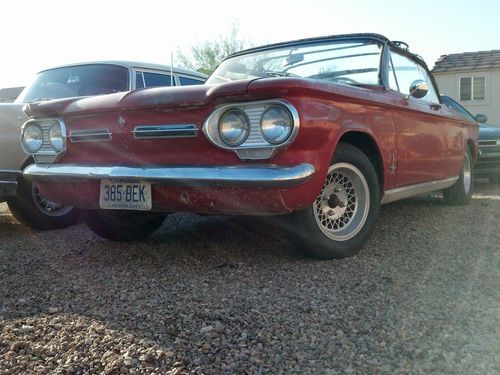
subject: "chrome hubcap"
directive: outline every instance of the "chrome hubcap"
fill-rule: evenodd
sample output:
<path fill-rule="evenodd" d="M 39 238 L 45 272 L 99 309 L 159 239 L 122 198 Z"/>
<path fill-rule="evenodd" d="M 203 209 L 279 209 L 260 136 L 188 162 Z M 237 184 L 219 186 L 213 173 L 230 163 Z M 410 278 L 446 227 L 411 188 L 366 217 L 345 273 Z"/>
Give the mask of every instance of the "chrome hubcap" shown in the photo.
<path fill-rule="evenodd" d="M 464 190 L 467 194 L 470 191 L 471 187 L 472 180 L 471 171 L 471 163 L 469 155 L 469 153 L 466 153 L 465 156 L 463 168 L 463 178 Z"/>
<path fill-rule="evenodd" d="M 368 215 L 370 199 L 368 186 L 365 178 L 358 168 L 350 164 L 344 163 L 339 163 L 330 167 L 322 190 L 319 196 L 316 200 L 313 205 L 314 214 L 316 222 L 321 231 L 328 237 L 337 241 L 345 241 L 355 236 L 362 228 Z"/>
<path fill-rule="evenodd" d="M 38 188 L 37 184 L 33 183 L 32 186 L 32 197 L 36 207 L 44 214 L 48 216 L 54 217 L 58 217 L 63 216 L 70 212 L 73 208 L 72 206 L 62 205 L 51 201 L 45 198 L 40 192 Z"/>

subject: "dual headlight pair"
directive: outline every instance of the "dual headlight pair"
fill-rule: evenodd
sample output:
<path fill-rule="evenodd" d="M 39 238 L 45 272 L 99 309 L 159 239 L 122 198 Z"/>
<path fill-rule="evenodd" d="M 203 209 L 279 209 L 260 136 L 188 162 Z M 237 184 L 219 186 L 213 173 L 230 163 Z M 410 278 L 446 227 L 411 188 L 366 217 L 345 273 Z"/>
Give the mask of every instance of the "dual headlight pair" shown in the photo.
<path fill-rule="evenodd" d="M 289 110 L 282 105 L 271 105 L 261 113 L 259 123 L 260 133 L 265 141 L 272 145 L 278 145 L 286 141 L 292 134 L 294 127 L 294 120 Z M 244 110 L 237 108 L 233 108 L 226 111 L 220 118 L 218 122 L 218 130 L 221 140 L 227 145 L 231 147 L 236 147 L 242 145 L 248 138 L 251 132 L 251 122 L 247 114 Z"/>
<path fill-rule="evenodd" d="M 64 150 L 66 137 L 63 125 L 59 120 L 46 120 L 42 121 L 30 120 L 23 125 L 21 136 L 21 143 L 26 153 L 33 154 L 41 150 L 45 143 L 49 145 L 53 150 L 47 149 L 50 152 L 60 153 Z"/>

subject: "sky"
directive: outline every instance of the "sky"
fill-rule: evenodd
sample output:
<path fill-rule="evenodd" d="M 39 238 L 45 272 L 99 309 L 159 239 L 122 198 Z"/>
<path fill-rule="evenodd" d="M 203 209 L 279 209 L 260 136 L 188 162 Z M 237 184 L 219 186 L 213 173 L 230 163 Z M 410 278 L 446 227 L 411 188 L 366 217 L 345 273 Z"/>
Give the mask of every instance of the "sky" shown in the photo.
<path fill-rule="evenodd" d="M 422 0 L 409 2 L 392 0 L 343 0 L 237 1 L 219 0 L 203 1 L 119 0 L 5 0 L 0 3 L 0 88 L 27 85 L 39 70 L 69 63 L 99 60 L 128 60 L 149 62 L 169 65 L 171 53 L 179 50 L 188 51 L 194 45 L 215 39 L 230 32 L 233 23 L 239 26 L 241 37 L 256 46 L 270 43 L 317 36 L 364 32 L 373 32 L 385 35 L 392 40 L 402 40 L 410 45 L 410 51 L 420 54 L 431 68 L 441 54 L 500 49 L 500 0 Z"/>

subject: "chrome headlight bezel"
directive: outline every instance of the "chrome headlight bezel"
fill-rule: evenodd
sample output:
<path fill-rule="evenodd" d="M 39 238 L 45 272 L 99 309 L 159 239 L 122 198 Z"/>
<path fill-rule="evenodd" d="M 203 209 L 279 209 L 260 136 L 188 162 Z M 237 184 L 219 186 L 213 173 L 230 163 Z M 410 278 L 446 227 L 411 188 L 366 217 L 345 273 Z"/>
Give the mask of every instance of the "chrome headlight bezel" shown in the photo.
<path fill-rule="evenodd" d="M 43 133 L 42 129 L 38 124 L 34 123 L 28 123 L 22 127 L 21 136 L 21 144 L 23 149 L 26 153 L 31 154 L 35 153 L 39 151 L 43 145 Z M 35 131 L 40 136 L 36 139 L 33 137 L 29 137 L 29 133 L 34 135 Z M 33 141 L 37 142 L 34 147 L 30 146 L 30 143 Z"/>
<path fill-rule="evenodd" d="M 218 122 L 218 129 L 219 135 L 222 141 L 227 145 L 231 147 L 235 147 L 239 146 L 244 143 L 247 139 L 250 133 L 250 122 L 247 115 L 241 109 L 233 108 L 223 113 Z M 239 128 L 228 129 L 224 130 L 225 126 L 224 121 L 226 119 L 231 116 L 236 118 L 240 121 L 241 125 Z M 228 134 L 223 134 L 229 130 L 241 130 L 240 134 L 237 136 L 232 136 L 237 139 L 233 141 L 229 140 Z"/>
<path fill-rule="evenodd" d="M 59 123 L 55 123 L 49 130 L 49 141 L 54 150 L 54 151 L 59 152 L 63 151 L 65 147 L 65 138 L 63 134 L 63 130 L 61 124 Z"/>
<path fill-rule="evenodd" d="M 269 159 L 277 150 L 286 146 L 293 142 L 297 135 L 300 127 L 300 120 L 298 112 L 294 106 L 287 101 L 280 99 L 273 99 L 269 100 L 253 101 L 229 104 L 225 104 L 217 107 L 209 116 L 205 122 L 202 129 L 206 137 L 216 146 L 221 149 L 234 151 L 242 159 Z M 265 139 L 262 133 L 261 124 L 262 115 L 271 107 L 283 107 L 290 114 L 293 124 L 291 131 L 287 138 L 278 143 L 272 143 Z M 224 114 L 232 110 L 242 111 L 249 120 L 250 127 L 250 131 L 245 140 L 238 145 L 232 146 L 223 141 L 219 131 L 219 122 Z"/>
<path fill-rule="evenodd" d="M 265 140 L 271 144 L 276 145 L 282 144 L 289 138 L 293 131 L 293 126 L 294 122 L 293 117 L 289 110 L 285 107 L 281 105 L 273 105 L 266 109 L 262 114 L 260 121 L 260 126 L 261 132 Z M 288 122 L 285 127 L 288 128 L 276 137 L 272 135 L 273 130 L 280 126 L 276 124 L 272 124 L 273 128 L 268 127 L 263 123 L 266 121 L 273 121 L 270 119 L 265 119 L 265 116 L 270 114 L 273 111 L 279 111 L 281 115 L 283 115 L 282 119 L 285 120 L 282 122 Z"/>
<path fill-rule="evenodd" d="M 34 157 L 36 161 L 49 162 L 54 162 L 56 159 L 64 154 L 66 150 L 67 137 L 66 128 L 63 120 L 58 118 L 44 118 L 42 119 L 31 119 L 24 123 L 21 129 L 21 144 L 25 153 Z M 42 133 L 42 143 L 37 150 L 27 148 L 25 144 L 25 136 L 26 130 L 32 127 L 38 127 Z M 54 133 L 59 133 L 57 138 L 54 139 Z"/>

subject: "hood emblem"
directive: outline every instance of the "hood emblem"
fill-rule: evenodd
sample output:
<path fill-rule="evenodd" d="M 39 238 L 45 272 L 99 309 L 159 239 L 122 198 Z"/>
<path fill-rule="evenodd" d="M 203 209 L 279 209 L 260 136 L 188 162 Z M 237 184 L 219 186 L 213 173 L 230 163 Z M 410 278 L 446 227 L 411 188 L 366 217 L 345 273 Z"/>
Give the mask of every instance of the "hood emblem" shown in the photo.
<path fill-rule="evenodd" d="M 125 124 L 125 120 L 121 115 L 118 119 L 118 130 L 120 133 L 123 128 Z"/>

